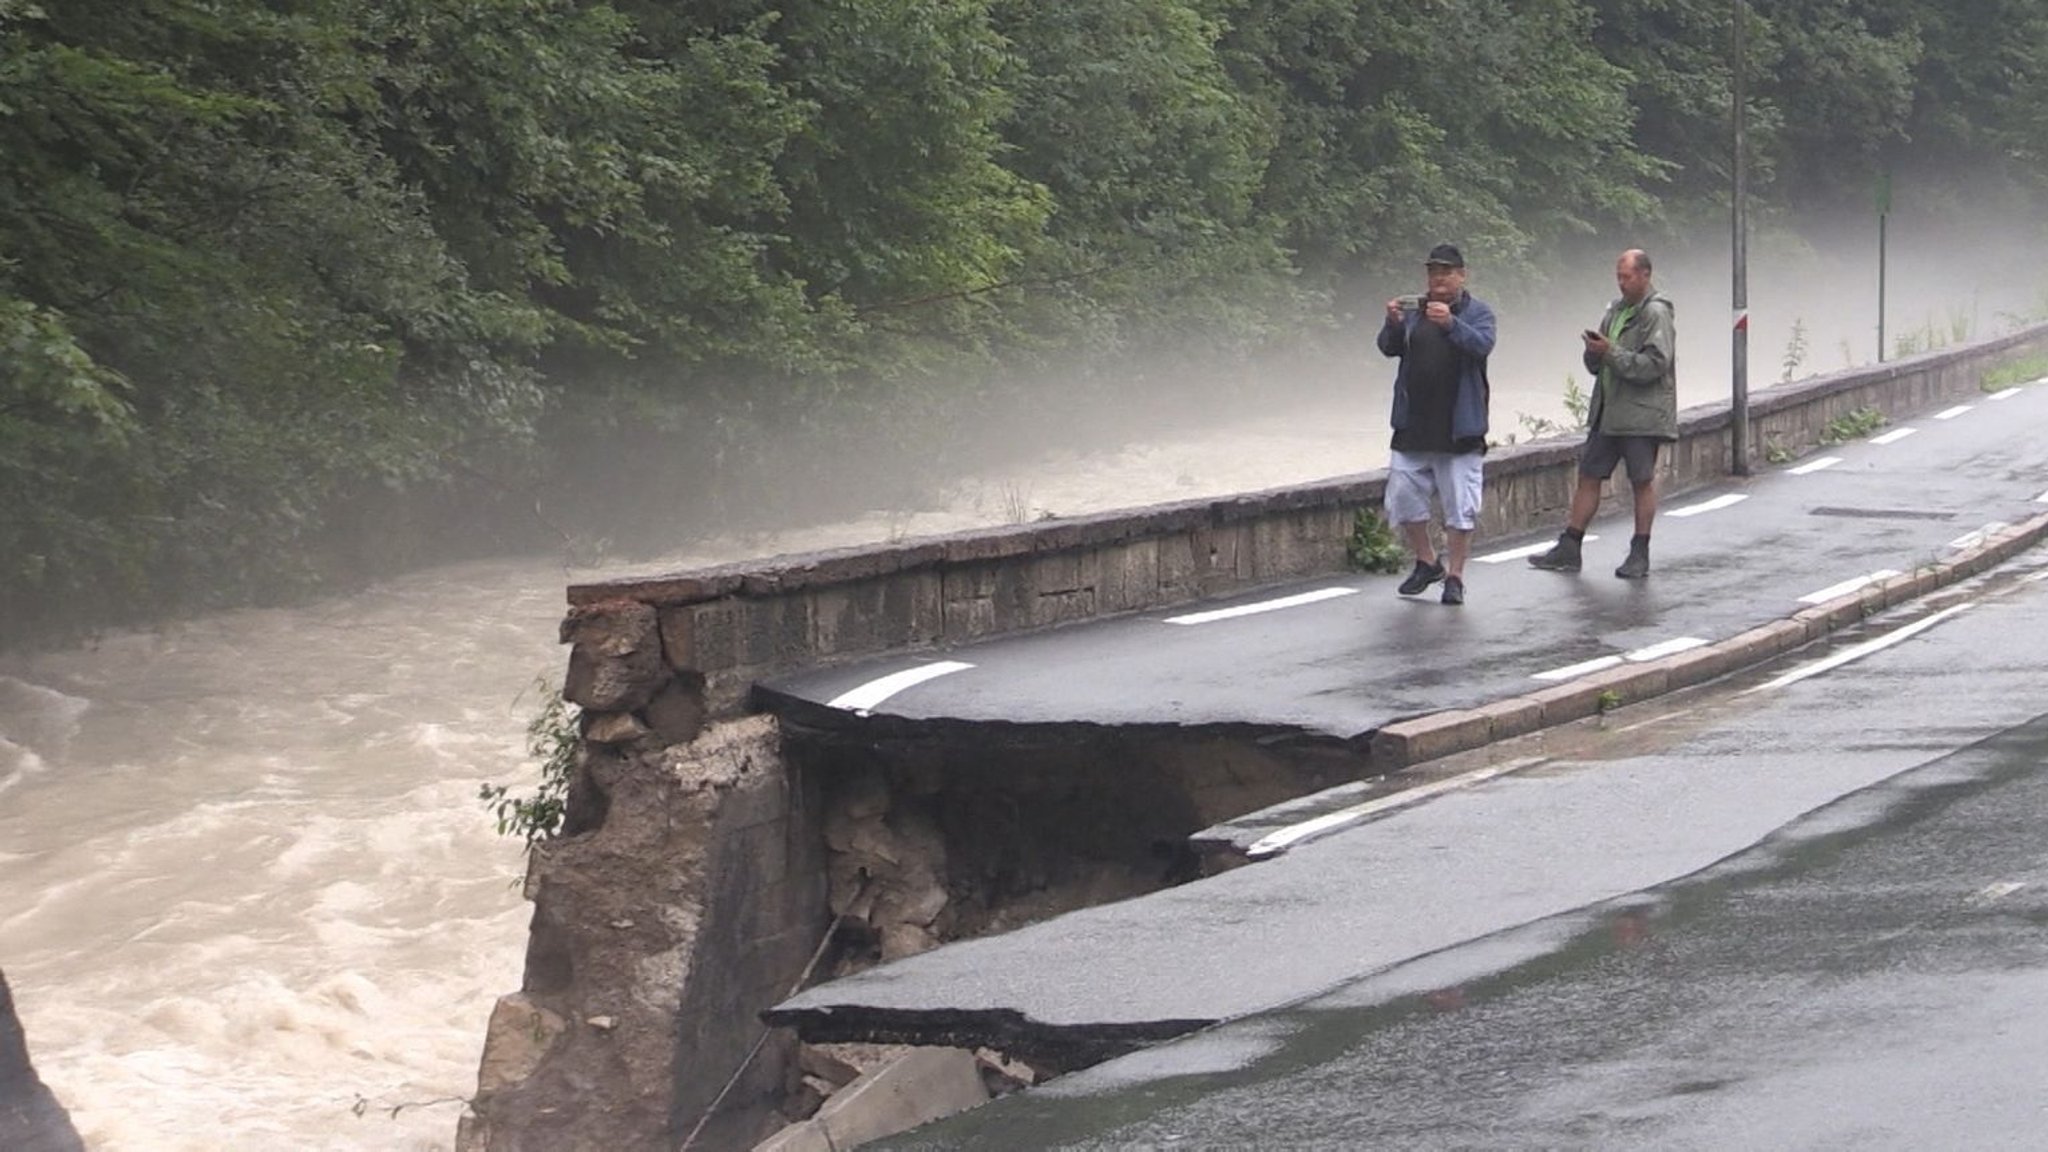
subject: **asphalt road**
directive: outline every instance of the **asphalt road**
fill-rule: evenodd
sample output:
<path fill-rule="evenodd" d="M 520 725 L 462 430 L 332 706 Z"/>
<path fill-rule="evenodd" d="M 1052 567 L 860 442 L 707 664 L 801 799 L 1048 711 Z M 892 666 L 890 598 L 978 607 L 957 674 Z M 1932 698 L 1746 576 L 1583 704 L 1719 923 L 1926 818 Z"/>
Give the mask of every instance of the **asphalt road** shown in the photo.
<path fill-rule="evenodd" d="M 2024 521 L 2048 500 L 2048 387 L 2036 385 L 1967 401 L 1884 429 L 1871 439 L 1830 448 L 1759 475 L 1668 498 L 1654 535 L 1652 577 L 1637 583 L 1614 578 L 1630 529 L 1623 518 L 1596 520 L 1583 574 L 1532 571 L 1523 558 L 1555 534 L 1480 542 L 1467 574 L 1469 601 L 1460 609 L 1394 595 L 1398 577 L 1338 577 L 1244 596 L 960 647 L 799 673 L 759 686 L 764 705 L 810 722 L 858 726 L 867 713 L 926 719 L 1168 724 L 1251 723 L 1352 738 L 1400 718 L 1518 695 L 1580 662 L 1726 638 L 1802 608 L 1801 600 L 1884 571 L 1903 571 L 1944 556 L 1988 524 Z M 1322 598 L 1242 615 L 1216 613 L 1303 597 Z"/>
<path fill-rule="evenodd" d="M 1553 754 L 1533 765 L 1301 844 L 1283 856 L 1166 892 L 921 955 L 804 994 L 791 1003 L 866 1012 L 888 1004 L 982 1006 L 1071 1021 L 1205 1016 L 1226 1022 L 1088 1069 L 876 1146 L 899 1148 L 2042 1148 L 2048 1127 L 2048 638 L 2048 558 L 2038 550 L 2007 568 L 1871 622 L 1866 631 L 1723 684 L 1631 708 L 1550 738 Z"/>

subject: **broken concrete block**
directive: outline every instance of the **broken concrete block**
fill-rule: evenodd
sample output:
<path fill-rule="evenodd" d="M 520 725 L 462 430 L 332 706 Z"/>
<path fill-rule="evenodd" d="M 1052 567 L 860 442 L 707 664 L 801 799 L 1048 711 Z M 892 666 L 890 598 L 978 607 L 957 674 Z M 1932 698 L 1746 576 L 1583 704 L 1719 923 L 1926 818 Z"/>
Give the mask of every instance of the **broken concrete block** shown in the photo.
<path fill-rule="evenodd" d="M 561 640 L 573 645 L 563 691 L 563 698 L 597 712 L 629 711 L 647 704 L 670 675 L 663 661 L 655 609 L 629 601 L 610 601 L 573 608 L 561 627 Z"/>
<path fill-rule="evenodd" d="M 821 1126 L 834 1149 L 851 1149 L 859 1144 L 901 1132 L 984 1103 L 989 1099 L 974 1054 L 958 1048 L 915 1048 L 892 1063 L 853 1082 L 828 1100 L 811 1122 Z"/>

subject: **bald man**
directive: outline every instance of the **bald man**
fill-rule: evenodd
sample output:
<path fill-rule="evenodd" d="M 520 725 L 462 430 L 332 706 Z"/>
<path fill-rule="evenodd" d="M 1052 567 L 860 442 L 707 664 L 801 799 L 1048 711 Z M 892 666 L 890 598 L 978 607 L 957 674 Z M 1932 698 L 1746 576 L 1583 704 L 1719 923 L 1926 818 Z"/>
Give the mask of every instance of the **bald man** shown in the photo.
<path fill-rule="evenodd" d="M 1578 477 L 1565 529 L 1552 549 L 1528 560 L 1536 569 L 1579 572 L 1584 531 L 1598 509 L 1602 485 L 1624 461 L 1633 493 L 1634 533 L 1627 557 L 1614 573 L 1622 579 L 1644 579 L 1650 572 L 1649 541 L 1657 503 L 1655 473 L 1660 446 L 1677 440 L 1674 307 L 1652 284 L 1652 261 L 1645 251 L 1630 248 L 1617 259 L 1616 280 L 1621 295 L 1608 306 L 1599 327 L 1581 332 L 1584 365 L 1598 376 L 1589 402 L 1588 437 L 1578 461 Z"/>

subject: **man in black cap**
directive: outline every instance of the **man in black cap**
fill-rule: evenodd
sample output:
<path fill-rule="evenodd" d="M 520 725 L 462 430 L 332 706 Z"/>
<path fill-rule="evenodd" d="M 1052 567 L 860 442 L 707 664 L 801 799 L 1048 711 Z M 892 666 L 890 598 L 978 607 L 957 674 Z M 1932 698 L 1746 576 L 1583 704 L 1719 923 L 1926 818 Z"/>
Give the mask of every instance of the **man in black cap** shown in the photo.
<path fill-rule="evenodd" d="M 1414 569 L 1397 591 L 1411 597 L 1442 580 L 1441 602 L 1455 606 L 1465 601 L 1463 572 L 1481 508 L 1490 390 L 1486 364 L 1497 338 L 1494 310 L 1465 290 L 1466 266 L 1459 249 L 1445 242 L 1432 248 L 1426 259 L 1427 291 L 1420 296 L 1389 299 L 1377 343 L 1383 354 L 1400 360 L 1391 401 L 1392 450 L 1384 498 L 1389 521 L 1399 527 L 1416 558 Z M 1429 533 L 1432 496 L 1442 508 L 1446 542 L 1443 556 L 1437 555 Z"/>

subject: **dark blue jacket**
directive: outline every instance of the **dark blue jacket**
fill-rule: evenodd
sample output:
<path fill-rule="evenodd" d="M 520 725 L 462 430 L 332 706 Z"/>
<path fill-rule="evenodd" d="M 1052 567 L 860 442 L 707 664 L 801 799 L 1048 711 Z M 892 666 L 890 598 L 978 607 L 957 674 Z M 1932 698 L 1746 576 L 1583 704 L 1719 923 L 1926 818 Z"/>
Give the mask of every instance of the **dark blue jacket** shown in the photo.
<path fill-rule="evenodd" d="M 1487 360 L 1496 340 L 1496 318 L 1491 308 L 1468 292 L 1461 292 L 1460 298 L 1450 306 L 1453 318 L 1447 332 L 1450 343 L 1461 353 L 1458 385 L 1453 407 L 1453 439 L 1483 438 L 1487 434 L 1490 385 L 1487 374 Z M 1408 334 L 1416 324 L 1428 323 L 1419 309 L 1405 315 L 1402 322 L 1384 321 L 1376 343 L 1385 356 L 1403 358 L 1395 378 L 1390 426 L 1397 431 L 1406 429 L 1409 408 L 1406 352 Z"/>

